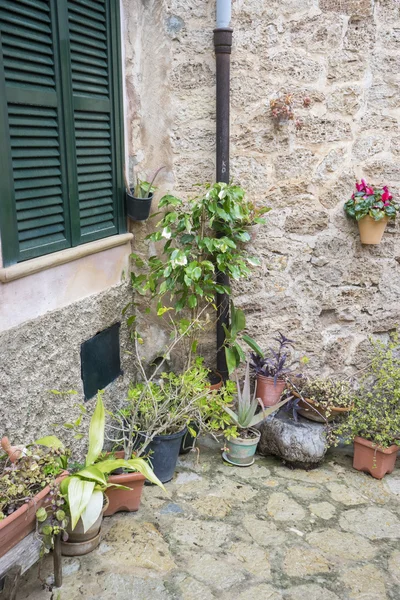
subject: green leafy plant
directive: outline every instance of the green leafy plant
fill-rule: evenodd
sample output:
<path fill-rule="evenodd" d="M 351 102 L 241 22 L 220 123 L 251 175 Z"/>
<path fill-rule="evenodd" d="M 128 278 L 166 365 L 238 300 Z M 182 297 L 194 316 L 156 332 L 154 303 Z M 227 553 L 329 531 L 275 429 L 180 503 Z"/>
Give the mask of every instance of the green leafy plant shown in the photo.
<path fill-rule="evenodd" d="M 398 333 L 396 332 L 391 337 L 387 345 L 379 340 L 370 339 L 371 346 L 370 355 L 371 362 L 367 367 L 359 388 L 355 394 L 353 407 L 347 418 L 335 430 L 335 435 L 344 438 L 344 442 L 351 443 L 356 435 L 373 442 L 379 447 L 386 448 L 394 444 L 400 445 L 400 349 Z"/>
<path fill-rule="evenodd" d="M 325 415 L 328 417 L 332 414 L 332 408 L 350 408 L 354 400 L 354 391 L 351 382 L 347 380 L 337 380 L 330 378 L 316 378 L 312 379 L 297 380 L 299 389 L 303 397 L 313 402 L 317 408 L 323 409 Z"/>
<path fill-rule="evenodd" d="M 135 449 L 137 456 L 142 456 L 155 436 L 172 434 L 181 431 L 188 426 L 194 436 L 196 431 L 190 429 L 191 423 L 196 423 L 200 431 L 214 431 L 228 427 L 229 423 L 224 414 L 223 406 L 232 401 L 232 382 L 220 393 L 209 391 L 208 371 L 203 364 L 203 359 L 198 357 L 189 368 L 178 374 L 172 373 L 158 372 L 156 381 L 154 375 L 148 378 L 144 372 L 144 381 L 132 385 L 129 391 L 126 406 L 116 411 L 112 415 L 114 422 L 113 430 L 118 432 L 117 437 L 108 437 L 119 447 L 123 446 L 126 457 Z"/>
<path fill-rule="evenodd" d="M 400 209 L 399 205 L 393 201 L 393 198 L 386 185 L 381 188 L 374 188 L 368 184 L 362 178 L 361 183 L 356 182 L 356 192 L 353 193 L 351 198 L 344 204 L 344 210 L 349 217 L 358 221 L 368 215 L 376 221 L 378 221 L 386 217 L 390 219 L 395 218 L 397 213 Z"/>
<path fill-rule="evenodd" d="M 237 386 L 237 408 L 236 412 L 226 405 L 224 409 L 228 414 L 239 430 L 239 436 L 248 429 L 262 422 L 268 416 L 277 410 L 289 401 L 292 397 L 288 397 L 268 409 L 264 408 L 262 401 L 256 397 L 256 388 L 251 394 L 250 379 L 250 368 L 249 361 L 247 361 L 244 383 L 241 390 L 238 378 L 236 374 Z M 261 412 L 256 414 L 258 407 L 261 407 Z M 225 436 L 229 438 L 229 433 Z"/>
<path fill-rule="evenodd" d="M 60 493 L 65 502 L 64 509 L 70 519 L 70 524 L 72 531 L 81 518 L 85 532 L 96 522 L 102 511 L 104 494 L 105 490 L 110 487 L 127 488 L 114 484 L 108 484 L 107 475 L 117 469 L 122 468 L 128 471 L 139 471 L 153 483 L 163 487 L 161 483 L 152 471 L 147 462 L 142 459 L 134 458 L 128 460 L 118 459 L 107 459 L 99 460 L 104 445 L 105 411 L 101 393 L 99 391 L 95 408 L 90 423 L 88 438 L 88 449 L 84 466 L 64 479 L 60 485 Z M 62 450 L 64 445 L 54 435 L 47 438 L 42 438 L 41 443 L 49 446 L 54 449 L 56 447 Z"/>
<path fill-rule="evenodd" d="M 0 521 L 14 512 L 23 505 L 31 500 L 48 485 L 52 484 L 65 468 L 65 453 L 59 448 L 47 448 L 37 443 L 26 448 L 23 455 L 13 463 L 9 461 L 8 456 L 3 456 L 0 460 Z"/>
<path fill-rule="evenodd" d="M 260 356 L 263 357 L 263 352 L 254 339 L 244 333 L 243 333 L 246 327 L 246 321 L 244 312 L 240 309 L 236 309 L 232 301 L 230 307 L 230 325 L 228 328 L 224 323 L 223 326 L 225 333 L 225 353 L 228 370 L 230 376 L 239 366 L 242 361 L 246 361 L 246 354 L 241 343 L 245 343 L 255 352 Z"/>
<path fill-rule="evenodd" d="M 131 188 L 125 174 L 125 183 L 127 191 L 136 198 L 140 198 L 145 199 L 150 197 L 150 196 L 157 188 L 153 185 L 160 171 L 166 167 L 162 166 L 155 173 L 153 177 L 150 182 L 140 179 L 139 176 L 136 176 L 136 182 L 131 190 Z"/>
<path fill-rule="evenodd" d="M 131 255 L 138 270 L 131 275 L 133 288 L 143 295 L 149 294 L 151 298 L 157 298 L 157 311 L 160 316 L 171 309 L 178 313 L 187 309 L 190 315 L 190 321 L 197 322 L 201 309 L 206 305 L 216 309 L 215 300 L 217 294 L 231 294 L 230 287 L 217 282 L 217 273 L 222 273 L 237 281 L 249 277 L 253 268 L 259 264 L 258 258 L 248 253 L 245 247 L 250 238 L 249 229 L 252 224 L 264 222 L 263 216 L 270 208 L 257 208 L 245 198 L 244 190 L 238 186 L 221 183 L 205 185 L 205 192 L 186 202 L 172 195 L 165 195 L 159 203 L 159 208 L 165 212 L 156 227 L 156 231 L 147 237 L 148 241 L 162 243 L 160 255 L 153 256 L 146 262 L 136 254 Z M 191 353 L 196 347 L 195 329 L 191 328 Z"/>

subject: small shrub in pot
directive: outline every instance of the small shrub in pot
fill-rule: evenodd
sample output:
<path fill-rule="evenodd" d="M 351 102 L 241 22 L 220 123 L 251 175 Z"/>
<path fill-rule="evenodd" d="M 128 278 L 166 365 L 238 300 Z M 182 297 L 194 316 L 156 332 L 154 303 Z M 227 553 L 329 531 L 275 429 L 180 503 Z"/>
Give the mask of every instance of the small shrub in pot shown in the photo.
<path fill-rule="evenodd" d="M 370 361 L 366 366 L 365 374 L 355 395 L 353 407 L 348 416 L 335 430 L 335 434 L 343 439 L 348 443 L 354 442 L 354 460 L 353 465 L 356 469 L 369 472 L 373 477 L 380 479 L 394 470 L 400 441 L 400 347 L 397 331 L 391 337 L 387 344 L 379 340 L 371 340 Z"/>
<path fill-rule="evenodd" d="M 291 371 L 287 364 L 290 354 L 289 349 L 294 346 L 294 342 L 286 337 L 281 332 L 274 340 L 278 343 L 277 351 L 270 347 L 266 357 L 256 353 L 251 353 L 251 361 L 250 365 L 253 372 L 256 376 L 257 384 L 257 395 L 262 401 L 265 406 L 272 406 L 278 402 L 286 385 L 285 378 Z"/>

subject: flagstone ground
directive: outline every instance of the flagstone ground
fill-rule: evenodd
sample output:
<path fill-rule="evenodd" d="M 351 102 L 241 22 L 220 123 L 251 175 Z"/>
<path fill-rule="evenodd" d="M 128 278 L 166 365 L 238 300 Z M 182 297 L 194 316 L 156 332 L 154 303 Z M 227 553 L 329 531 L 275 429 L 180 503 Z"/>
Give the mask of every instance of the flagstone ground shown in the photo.
<path fill-rule="evenodd" d="M 17 600 L 227 600 L 400 600 L 400 470 L 380 481 L 352 469 L 351 458 L 342 452 L 329 453 L 322 467 L 312 471 L 290 470 L 274 457 L 258 457 L 253 467 L 241 469 L 222 463 L 217 443 L 203 439 L 198 454 L 193 452 L 181 459 L 174 480 L 167 485 L 169 498 L 158 488 L 145 486 L 141 508 L 138 513 L 120 514 L 104 520 L 101 547 L 85 557 L 63 560 L 64 582 L 60 590 L 46 591 L 38 578 L 38 571 L 35 566 L 26 574 Z M 41 568 L 42 580 L 51 580 L 51 558 L 45 558 Z"/>

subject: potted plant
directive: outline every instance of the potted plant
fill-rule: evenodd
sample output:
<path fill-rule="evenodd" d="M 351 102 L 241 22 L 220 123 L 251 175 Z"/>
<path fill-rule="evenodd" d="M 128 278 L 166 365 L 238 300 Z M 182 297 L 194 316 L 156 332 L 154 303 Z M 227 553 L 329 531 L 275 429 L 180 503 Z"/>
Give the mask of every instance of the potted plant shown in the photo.
<path fill-rule="evenodd" d="M 353 407 L 348 416 L 335 430 L 335 435 L 347 443 L 354 442 L 354 452 L 353 467 L 358 470 L 365 471 L 378 479 L 382 479 L 386 473 L 390 473 L 394 470 L 396 459 L 400 444 L 400 363 L 398 334 L 394 333 L 386 346 L 381 340 L 371 340 L 371 361 L 367 368 L 359 388 L 355 394 Z"/>
<path fill-rule="evenodd" d="M 130 387 L 126 405 L 113 414 L 113 428 L 119 432 L 113 442 L 124 446 L 124 456 L 129 456 L 134 450 L 137 457 L 147 456 L 158 479 L 164 483 L 171 480 L 174 474 L 182 440 L 188 430 L 195 436 L 200 431 L 212 426 L 206 422 L 212 415 L 210 395 L 220 393 L 210 391 L 208 379 L 208 371 L 203 365 L 203 359 L 197 358 L 189 368 L 178 374 L 161 372 L 161 362 L 149 378 L 143 369 L 144 381 L 135 383 Z M 226 398 L 228 393 L 225 389 L 222 393 L 222 398 Z M 191 423 L 197 423 L 197 431 L 192 428 Z"/>
<path fill-rule="evenodd" d="M 291 370 L 285 365 L 290 355 L 288 349 L 294 345 L 293 341 L 285 337 L 283 334 L 279 333 L 278 337 L 273 338 L 278 344 L 278 349 L 269 348 L 269 356 L 265 357 L 259 353 L 251 353 L 251 361 L 250 365 L 253 372 L 256 376 L 257 388 L 257 395 L 262 401 L 265 407 L 272 406 L 278 402 L 285 388 L 286 384 L 285 377 Z"/>
<path fill-rule="evenodd" d="M 256 388 L 251 395 L 250 383 L 249 360 L 247 361 L 245 377 L 242 391 L 237 376 L 237 413 L 228 406 L 223 407 L 237 428 L 237 432 L 225 434 L 225 448 L 222 456 L 228 463 L 238 466 L 251 466 L 254 462 L 254 457 L 261 434 L 258 430 L 254 427 L 262 422 L 266 417 L 274 412 L 289 401 L 289 397 L 271 407 L 266 410 L 261 400 L 256 397 Z M 261 406 L 262 411 L 256 415 L 256 410 Z"/>
<path fill-rule="evenodd" d="M 154 193 L 157 188 L 153 185 L 158 173 L 165 167 L 160 167 L 154 175 L 150 183 L 144 180 L 141 180 L 137 175 L 135 184 L 132 189 L 129 184 L 126 176 L 125 175 L 127 213 L 129 218 L 136 221 L 142 221 L 147 220 L 150 214 L 151 206 Z"/>
<path fill-rule="evenodd" d="M 2 438 L 2 448 L 7 452 L 0 459 L 0 557 L 5 554 L 36 528 L 36 510 L 41 507 L 49 505 L 51 486 L 54 482 L 59 483 L 66 475 L 65 471 L 66 463 L 65 455 L 58 448 L 50 449 L 38 443 L 30 445 L 26 448 L 19 446 L 12 446 L 7 438 Z"/>
<path fill-rule="evenodd" d="M 349 217 L 357 220 L 359 228 L 361 243 L 372 245 L 376 245 L 380 243 L 388 221 L 390 219 L 394 219 L 399 209 L 399 205 L 393 202 L 393 199 L 386 185 L 381 188 L 374 188 L 368 184 L 362 178 L 361 183 L 356 182 L 356 191 L 348 201 L 344 204 L 344 210 Z"/>
<path fill-rule="evenodd" d="M 296 406 L 297 413 L 310 420 L 324 423 L 332 421 L 341 416 L 346 416 L 352 407 L 354 393 L 351 385 L 348 380 L 335 380 L 331 378 L 297 378 L 296 382 L 290 380 L 288 385 L 290 389 L 290 393 L 297 399 Z"/>
<path fill-rule="evenodd" d="M 154 483 L 161 484 L 143 459 L 135 458 L 129 460 L 110 458 L 107 454 L 102 456 L 102 452 L 104 441 L 105 419 L 105 411 L 101 393 L 99 391 L 95 408 L 90 423 L 88 439 L 88 449 L 84 466 L 78 465 L 70 468 L 70 474 L 60 482 L 59 495 L 61 500 L 56 502 L 52 511 L 41 511 L 37 513 L 37 518 L 45 523 L 42 527 L 42 533 L 49 538 L 64 529 L 65 535 L 61 547 L 63 554 L 69 556 L 77 556 L 85 554 L 97 547 L 100 542 L 100 533 L 102 518 L 107 510 L 109 502 L 107 493 L 110 488 L 131 492 L 129 488 L 114 481 L 108 481 L 109 474 L 120 468 L 130 471 L 139 471 Z M 40 443 L 54 449 L 65 450 L 62 443 L 55 435 L 40 439 Z"/>

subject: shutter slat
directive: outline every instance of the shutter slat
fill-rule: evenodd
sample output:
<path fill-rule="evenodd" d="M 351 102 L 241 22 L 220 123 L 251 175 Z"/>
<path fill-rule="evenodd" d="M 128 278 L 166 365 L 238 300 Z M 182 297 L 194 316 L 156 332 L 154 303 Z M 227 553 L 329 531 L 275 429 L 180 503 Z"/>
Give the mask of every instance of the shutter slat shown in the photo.
<path fill-rule="evenodd" d="M 107 71 L 105 68 L 101 68 L 96 66 L 82 64 L 78 62 L 74 62 L 72 65 L 72 71 L 76 74 L 75 77 L 80 73 L 89 74 L 87 75 L 91 76 L 107 77 Z"/>
<path fill-rule="evenodd" d="M 51 35 L 51 29 L 49 25 L 36 20 L 27 18 L 24 16 L 22 17 L 18 15 L 10 14 L 11 13 L 3 9 L 3 2 L 0 5 L 0 21 L 3 23 L 8 23 L 15 26 L 20 27 L 27 28 L 39 33 L 43 34 L 47 34 Z"/>
<path fill-rule="evenodd" d="M 54 74 L 53 68 L 50 66 L 46 66 L 43 64 L 36 65 L 31 63 L 27 64 L 29 62 L 29 57 L 24 57 L 23 61 L 4 58 L 4 65 L 6 69 L 13 70 L 29 71 L 29 72 L 46 74 L 52 77 Z M 52 82 L 52 79 L 49 80 Z"/>
<path fill-rule="evenodd" d="M 112 197 L 108 196 L 103 198 L 96 197 L 96 199 L 92 200 L 81 201 L 80 206 L 82 211 L 88 208 L 104 206 L 113 204 L 113 200 Z"/>
<path fill-rule="evenodd" d="M 78 175 L 78 183 L 82 185 L 82 191 L 86 185 L 91 183 L 96 184 L 92 187 L 96 187 L 100 186 L 102 189 L 108 186 L 112 187 L 111 186 L 112 178 L 111 168 L 106 169 L 102 169 L 110 172 L 107 176 L 104 172 L 97 173 L 93 172 L 89 172 L 83 175 Z M 92 189 L 91 187 L 86 189 Z"/>
<path fill-rule="evenodd" d="M 103 33 L 104 37 L 105 37 L 106 28 L 104 24 L 104 16 L 99 14 L 93 14 L 89 15 L 84 13 L 83 9 L 77 10 L 76 6 L 70 7 L 69 19 L 71 26 L 76 27 L 77 32 L 82 25 L 93 28 Z"/>
<path fill-rule="evenodd" d="M 83 46 L 82 42 L 74 43 L 74 37 L 75 36 L 71 35 L 71 50 L 74 54 L 74 61 L 81 61 L 90 60 L 94 61 L 93 64 L 97 64 L 97 60 L 101 64 L 107 66 L 107 56 L 106 47 L 102 50 L 95 49 L 87 46 Z"/>
<path fill-rule="evenodd" d="M 48 210 L 45 213 L 46 216 L 41 216 L 38 218 L 33 218 L 25 220 L 19 219 L 18 226 L 18 231 L 22 232 L 26 231 L 31 234 L 33 229 L 38 228 L 50 225 L 58 225 L 63 223 L 64 219 L 63 214 L 48 214 Z"/>
<path fill-rule="evenodd" d="M 60 201 L 62 192 L 61 187 L 51 187 L 46 189 L 42 188 L 26 190 L 18 191 L 15 194 L 17 202 L 21 200 L 28 199 L 35 199 L 47 196 L 52 196 L 56 194 Z"/>
<path fill-rule="evenodd" d="M 98 173 L 111 172 L 112 168 L 111 167 L 111 161 L 108 161 L 108 165 L 106 162 L 102 164 L 96 165 L 92 163 L 86 164 L 88 163 L 84 163 L 85 166 L 79 166 L 78 169 L 78 177 L 85 174 L 86 173 L 95 174 L 93 173 Z"/>
<path fill-rule="evenodd" d="M 74 5 L 81 5 L 88 8 L 92 9 L 92 10 L 100 12 L 104 14 L 105 10 L 104 2 L 98 3 L 92 0 L 74 0 Z"/>
<path fill-rule="evenodd" d="M 13 36 L 7 34 L 3 32 L 2 34 L 3 48 L 6 48 L 8 55 L 12 51 L 17 52 L 17 50 L 12 50 L 15 48 L 20 48 L 24 50 L 27 50 L 28 54 L 35 53 L 39 60 L 42 57 L 39 55 L 44 55 L 48 58 L 53 62 L 52 58 L 52 48 L 46 45 L 41 44 L 37 44 L 31 41 Z M 0 24 L 0 31 L 2 28 Z"/>
<path fill-rule="evenodd" d="M 50 196 L 36 199 L 28 199 L 17 202 L 17 210 L 19 211 L 32 210 L 35 208 L 54 207 L 58 204 L 58 195 L 52 196 L 51 194 Z"/>
<path fill-rule="evenodd" d="M 47 207 L 38 207 L 34 209 L 29 210 L 20 210 L 19 214 L 19 218 L 21 222 L 25 220 L 30 220 L 39 217 L 50 215 L 62 214 L 64 208 L 60 206 L 49 206 Z"/>
<path fill-rule="evenodd" d="M 98 190 L 96 187 L 94 190 L 82 193 L 79 194 L 79 199 L 84 202 L 88 200 L 91 200 L 97 198 L 102 198 L 107 197 L 111 194 L 109 189 L 102 190 Z"/>
<path fill-rule="evenodd" d="M 34 128 L 10 127 L 10 132 L 11 136 L 15 136 L 27 138 L 32 137 L 38 138 L 39 137 L 43 137 L 47 138 L 51 137 L 56 138 L 58 137 L 58 133 L 57 129 L 52 129 L 38 128 L 40 127 Z M 37 141 L 36 139 L 32 141 Z"/>
<path fill-rule="evenodd" d="M 53 234 L 58 232 L 59 234 L 56 239 L 58 240 L 62 239 L 63 225 L 61 224 L 55 224 L 44 227 L 39 227 L 26 231 L 20 232 L 19 237 L 21 243 L 20 245 L 22 249 L 32 248 L 37 246 L 37 238 L 45 238 L 48 244 L 52 240 L 48 238 L 52 238 L 54 240 Z M 24 244 L 25 241 L 29 241 Z"/>
<path fill-rule="evenodd" d="M 38 188 L 42 189 L 46 187 L 61 185 L 61 181 L 60 177 L 56 177 L 52 178 L 48 177 L 43 178 L 39 177 L 35 179 L 31 178 L 21 179 L 16 178 L 14 173 L 15 188 L 16 192 L 27 189 L 34 190 Z"/>
<path fill-rule="evenodd" d="M 101 225 L 101 228 L 113 226 L 113 215 L 111 211 L 107 213 L 102 215 L 96 215 L 94 216 L 81 218 L 81 227 L 84 228 L 90 225 L 96 226 Z"/>
<path fill-rule="evenodd" d="M 50 7 L 48 1 L 44 0 L 18 0 L 19 4 L 27 6 L 29 8 L 41 11 L 45 13 L 49 13 L 50 11 Z"/>
<path fill-rule="evenodd" d="M 29 18 L 45 22 L 45 23 L 50 24 L 51 20 L 48 12 L 44 12 L 36 7 L 29 8 L 21 2 L 13 2 L 5 0 L 0 0 L 0 7 L 12 13 L 16 13 L 17 15 L 21 15 L 25 18 Z M 44 3 L 41 4 L 45 7 Z"/>
<path fill-rule="evenodd" d="M 41 167 L 43 163 L 42 158 L 31 158 L 33 159 L 25 158 L 20 158 L 22 159 L 15 158 L 13 162 L 13 166 L 16 171 L 16 173 L 19 172 L 19 169 L 28 169 L 33 168 L 37 169 Z M 46 164 L 47 167 L 58 167 L 60 161 L 56 158 L 47 157 Z"/>

